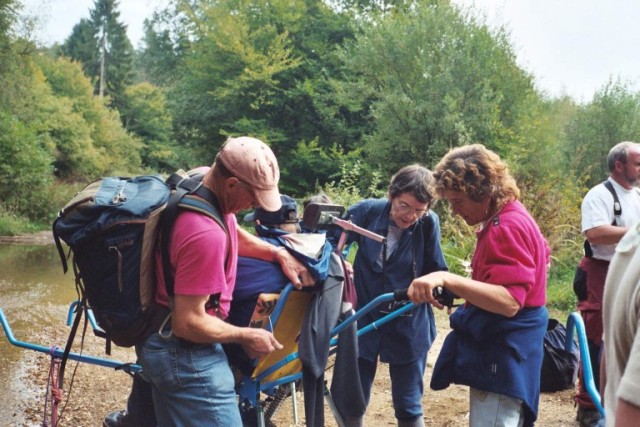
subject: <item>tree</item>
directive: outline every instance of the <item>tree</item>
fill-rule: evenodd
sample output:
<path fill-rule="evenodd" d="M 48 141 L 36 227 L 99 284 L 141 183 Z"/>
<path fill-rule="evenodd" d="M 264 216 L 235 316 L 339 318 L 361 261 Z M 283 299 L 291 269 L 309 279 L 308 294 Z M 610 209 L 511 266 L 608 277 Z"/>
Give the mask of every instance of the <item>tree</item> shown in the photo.
<path fill-rule="evenodd" d="M 318 171 L 302 159 L 293 159 L 294 149 L 306 153 L 314 152 L 330 158 L 343 149 L 340 141 L 334 141 L 334 127 L 317 108 L 314 98 L 328 91 L 325 76 L 333 73 L 339 63 L 331 53 L 336 45 L 352 35 L 347 16 L 336 12 L 321 0 L 288 0 L 241 2 L 226 0 L 217 2 L 199 1 L 177 1 L 175 10 L 167 10 L 153 18 L 145 37 L 146 46 L 141 56 L 149 76 L 159 82 L 168 82 L 167 101 L 175 120 L 176 138 L 180 143 L 204 154 L 210 154 L 211 144 L 220 144 L 229 135 L 248 134 L 266 139 L 279 157 L 284 178 L 283 183 L 287 189 L 286 176 L 296 176 L 295 187 L 308 187 L 319 178 L 324 183 L 341 168 L 338 162 L 330 162 Z M 166 64 L 169 74 L 159 66 Z M 314 146 L 310 152 L 304 146 Z"/>
<path fill-rule="evenodd" d="M 126 34 L 126 26 L 119 21 L 118 0 L 94 0 L 94 7 L 90 11 L 90 20 L 84 19 L 74 26 L 72 33 L 61 47 L 62 54 L 82 63 L 84 72 L 93 80 L 95 93 L 101 97 L 106 96 L 110 97 L 110 104 L 119 110 L 124 104 L 124 90 L 132 82 L 133 48 Z"/>
<path fill-rule="evenodd" d="M 136 56 L 136 69 L 139 81 L 147 81 L 157 86 L 166 87 L 172 86 L 176 77 L 177 71 L 183 59 L 189 43 L 183 36 L 183 32 L 176 28 L 180 24 L 171 20 L 174 13 L 170 8 L 162 11 L 155 11 L 150 19 L 145 19 L 143 24 L 144 34 L 142 41 L 142 47 Z"/>
<path fill-rule="evenodd" d="M 124 120 L 126 129 L 141 140 L 143 145 L 141 155 L 142 165 L 153 170 L 170 172 L 180 167 L 177 163 L 185 157 L 178 146 L 171 139 L 171 130 L 172 122 L 171 117 L 166 108 L 164 95 L 162 90 L 147 82 L 128 87 L 126 93 L 126 103 L 122 112 L 122 116 Z"/>
<path fill-rule="evenodd" d="M 29 109 L 30 116 L 26 121 L 35 122 L 42 139 L 55 146 L 57 172 L 60 177 L 78 179 L 92 179 L 107 174 L 127 174 L 140 171 L 140 162 L 141 143 L 130 135 L 123 129 L 117 113 L 106 106 L 103 100 L 93 95 L 93 89 L 89 80 L 82 72 L 80 65 L 63 58 L 54 59 L 40 54 L 36 59 L 44 82 L 46 77 L 48 96 L 41 96 L 37 103 Z"/>
<path fill-rule="evenodd" d="M 567 127 L 567 142 L 565 159 L 567 164 L 574 164 L 580 176 L 584 176 L 589 187 L 593 186 L 605 179 L 609 173 L 606 161 L 607 154 L 614 145 L 625 140 L 640 141 L 640 123 L 638 119 L 640 112 L 640 94 L 632 91 L 628 82 L 617 80 L 610 80 L 594 96 L 590 103 L 580 107 Z"/>
<path fill-rule="evenodd" d="M 15 2 L 14 0 L 0 0 L 0 45 L 3 52 L 6 48 L 7 44 L 10 39 L 10 33 L 11 27 L 16 19 Z"/>
<path fill-rule="evenodd" d="M 362 24 L 362 31 L 353 43 L 347 43 L 340 53 L 345 72 L 332 82 L 336 88 L 333 107 L 338 122 L 344 121 L 342 110 L 348 113 L 347 118 L 357 115 L 365 116 L 372 126 L 361 138 L 369 162 L 391 173 L 403 165 L 417 161 L 431 166 L 451 147 L 473 142 L 480 142 L 504 155 L 517 136 L 517 123 L 526 112 L 529 97 L 534 94 L 531 77 L 517 66 L 514 53 L 503 30 L 492 31 L 480 20 L 445 1 L 423 1 L 410 8 L 402 9 Z"/>
<path fill-rule="evenodd" d="M 184 20 L 179 38 L 190 41 L 189 49 L 180 65 L 176 80 L 168 91 L 168 101 L 175 120 L 176 139 L 193 149 L 197 156 L 211 155 L 211 148 L 221 144 L 227 135 L 248 134 L 268 140 L 276 149 L 276 142 L 281 139 L 277 129 L 270 129 L 264 108 L 272 103 L 280 90 L 282 71 L 299 66 L 300 60 L 293 57 L 287 31 L 270 22 L 260 21 L 260 26 L 256 21 L 265 2 L 238 3 L 233 1 L 210 2 L 202 1 L 191 2 L 179 1 L 175 19 Z"/>

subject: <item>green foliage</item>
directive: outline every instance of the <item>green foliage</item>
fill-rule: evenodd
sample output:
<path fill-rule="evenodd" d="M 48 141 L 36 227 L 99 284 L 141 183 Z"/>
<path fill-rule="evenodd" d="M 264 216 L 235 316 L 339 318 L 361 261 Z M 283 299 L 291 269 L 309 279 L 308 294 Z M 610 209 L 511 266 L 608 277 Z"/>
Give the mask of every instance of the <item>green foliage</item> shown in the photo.
<path fill-rule="evenodd" d="M 300 171 L 316 171 L 315 175 L 304 180 L 284 184 L 290 186 L 286 191 L 298 191 L 299 186 L 308 188 L 316 181 L 323 185 L 338 168 L 339 163 L 318 168 L 313 158 L 304 156 L 307 145 L 313 144 L 312 150 L 327 158 L 332 158 L 337 150 L 345 150 L 344 138 L 335 139 L 334 125 L 327 115 L 319 111 L 315 99 L 330 90 L 325 84 L 325 76 L 337 67 L 337 60 L 331 53 L 335 46 L 352 33 L 346 16 L 337 13 L 321 0 L 305 1 L 276 0 L 278 1 L 236 2 L 176 1 L 167 9 L 156 14 L 146 27 L 145 42 L 147 46 L 141 53 L 141 62 L 152 81 L 168 82 L 167 100 L 174 119 L 175 139 L 201 157 L 211 155 L 227 136 L 245 134 L 263 138 L 276 151 L 282 169 L 296 174 Z M 302 151 L 303 158 L 294 158 L 293 151 Z"/>
<path fill-rule="evenodd" d="M 10 212 L 7 212 L 4 208 L 0 207 L 0 235 L 5 236 L 9 236 L 32 233 L 42 230 L 43 225 L 34 223 L 33 221 Z M 48 229 L 51 224 L 47 224 Z"/>
<path fill-rule="evenodd" d="M 451 147 L 473 142 L 481 142 L 494 149 L 511 141 L 529 94 L 533 92 L 531 77 L 517 66 L 514 53 L 504 32 L 493 32 L 482 22 L 464 13 L 446 1 L 422 1 L 409 8 L 384 16 L 364 26 L 353 43 L 346 43 L 339 53 L 345 65 L 345 72 L 335 84 L 343 95 L 335 99 L 344 103 L 341 108 L 356 114 L 365 114 L 376 126 L 362 138 L 370 163 L 378 164 L 386 172 L 391 173 L 403 165 L 416 162 L 432 165 Z"/>
<path fill-rule="evenodd" d="M 172 31 L 172 13 L 169 9 L 162 11 L 155 11 L 150 19 L 146 19 L 143 24 L 144 29 L 143 46 L 135 57 L 137 80 L 146 81 L 158 86 L 169 87 L 173 85 L 177 72 L 183 58 L 183 53 L 189 44 L 188 40 L 182 38 L 181 31 Z"/>
<path fill-rule="evenodd" d="M 96 31 L 92 26 L 91 21 L 83 18 L 73 28 L 71 34 L 59 48 L 62 55 L 80 62 L 86 75 L 97 79 L 99 72 L 99 52 L 97 48 Z"/>
<path fill-rule="evenodd" d="M 116 172 L 134 172 L 140 170 L 141 143 L 130 136 L 122 127 L 119 116 L 116 112 L 107 108 L 103 101 L 93 95 L 90 81 L 84 76 L 78 63 L 73 63 L 64 58 L 52 58 L 46 55 L 41 55 L 36 58 L 50 89 L 48 98 L 43 98 L 31 109 L 36 116 L 31 119 L 39 123 L 38 128 L 44 138 L 56 147 L 56 171 L 61 177 L 75 179 L 91 179 Z"/>
<path fill-rule="evenodd" d="M 17 2 L 14 0 L 0 0 L 0 46 L 7 46 L 10 39 L 12 26 L 16 19 L 16 6 Z M 0 65 L 1 65 L 3 61 L 0 61 Z M 0 55 L 1 55 L 5 52 L 1 52 Z"/>
<path fill-rule="evenodd" d="M 316 188 L 320 185 L 316 180 L 320 177 L 336 176 L 339 172 L 341 163 L 349 162 L 351 159 L 345 155 L 338 147 L 331 147 L 327 149 L 320 147 L 318 139 L 308 142 L 300 141 L 290 155 L 279 157 L 279 163 L 281 164 L 282 186 L 284 192 L 294 194 L 306 194 L 309 190 L 309 183 L 315 182 Z"/>
<path fill-rule="evenodd" d="M 573 278 L 577 262 L 570 266 L 561 266 L 555 265 L 550 270 L 547 291 L 547 307 L 559 310 L 566 313 L 571 312 L 576 310 L 576 298 L 572 288 Z"/>
<path fill-rule="evenodd" d="M 447 203 L 438 203 L 434 208 L 440 219 L 442 239 L 441 243 L 443 251 L 449 270 L 454 273 L 466 277 L 470 277 L 471 273 L 471 258 L 475 249 L 476 241 L 475 233 L 473 228 L 468 226 L 460 217 L 452 216 L 449 207 Z"/>
<path fill-rule="evenodd" d="M 286 30 L 265 19 L 259 12 L 269 7 L 269 3 L 204 2 L 178 1 L 177 19 L 189 19 L 183 28 L 183 38 L 189 38 L 192 42 L 179 73 L 181 77 L 172 88 L 170 95 L 172 108 L 179 134 L 178 138 L 199 147 L 210 154 L 213 146 L 221 144 L 226 134 L 236 135 L 249 128 L 254 130 L 253 135 L 271 135 L 268 139 L 275 147 L 278 142 L 264 124 L 266 120 L 263 110 L 277 93 L 280 82 L 278 75 L 285 70 L 298 66 L 300 60 L 293 58 Z"/>
<path fill-rule="evenodd" d="M 606 163 L 606 158 L 609 151 L 615 144 L 624 141 L 640 141 L 640 123 L 637 119 L 640 112 L 640 94 L 632 92 L 629 83 L 622 81 L 616 81 L 610 80 L 594 97 L 592 102 L 579 108 L 567 127 L 567 143 L 565 151 L 565 162 L 575 166 L 581 177 L 586 178 L 587 187 L 591 187 L 605 179 L 609 173 Z"/>
<path fill-rule="evenodd" d="M 383 197 L 385 193 L 378 189 L 380 181 L 380 174 L 374 174 L 369 186 L 364 191 L 360 189 L 358 184 L 360 180 L 362 170 L 361 165 L 361 161 L 357 159 L 351 168 L 344 164 L 341 167 L 339 175 L 340 179 L 330 181 L 324 185 L 323 192 L 335 203 L 348 207 L 365 198 L 376 198 Z"/>
<path fill-rule="evenodd" d="M 128 87 L 125 93 L 124 103 L 121 113 L 126 129 L 140 139 L 143 144 L 141 158 L 143 166 L 153 170 L 169 172 L 179 168 L 175 161 L 179 158 L 176 153 L 180 148 L 171 141 L 171 118 L 165 106 L 165 99 L 162 90 L 149 83 L 140 83 L 133 86 Z"/>
<path fill-rule="evenodd" d="M 4 208 L 31 219 L 46 217 L 46 194 L 52 180 L 51 167 L 51 153 L 40 144 L 36 134 L 33 129 L 25 125 L 14 116 L 0 111 L 0 198 Z"/>

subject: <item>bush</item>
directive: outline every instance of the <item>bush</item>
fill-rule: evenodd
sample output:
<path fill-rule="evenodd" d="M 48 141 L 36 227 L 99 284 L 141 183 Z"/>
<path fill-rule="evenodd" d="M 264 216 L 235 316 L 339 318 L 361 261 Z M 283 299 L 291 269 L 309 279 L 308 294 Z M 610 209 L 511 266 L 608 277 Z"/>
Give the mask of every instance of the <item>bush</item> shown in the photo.
<path fill-rule="evenodd" d="M 35 223 L 24 218 L 15 215 L 1 208 L 0 209 L 0 236 L 11 236 L 23 234 L 27 234 L 40 231 L 44 228 L 44 224 L 39 223 Z"/>
<path fill-rule="evenodd" d="M 348 207 L 366 198 L 373 198 L 384 197 L 384 192 L 378 189 L 381 180 L 379 173 L 374 173 L 372 179 L 367 188 L 363 190 L 358 186 L 362 173 L 362 162 L 358 159 L 353 166 L 349 167 L 345 164 L 341 165 L 340 180 L 327 183 L 324 187 L 323 192 L 335 203 Z"/>

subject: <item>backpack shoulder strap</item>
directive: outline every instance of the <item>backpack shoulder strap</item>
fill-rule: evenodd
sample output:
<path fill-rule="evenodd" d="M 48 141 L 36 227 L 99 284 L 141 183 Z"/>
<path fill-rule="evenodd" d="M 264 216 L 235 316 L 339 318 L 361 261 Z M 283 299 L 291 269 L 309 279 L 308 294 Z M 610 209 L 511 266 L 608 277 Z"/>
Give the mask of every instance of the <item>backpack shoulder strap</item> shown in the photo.
<path fill-rule="evenodd" d="M 621 205 L 619 199 L 615 190 L 612 184 L 609 180 L 605 180 L 602 184 L 612 195 L 614 200 L 613 209 L 614 207 L 614 218 L 611 225 L 617 225 L 617 219 L 621 216 L 622 212 Z M 593 252 L 590 243 L 585 239 L 583 244 L 585 256 L 589 258 L 593 256 Z"/>
<path fill-rule="evenodd" d="M 188 209 L 208 216 L 218 223 L 225 233 L 227 238 L 227 247 L 225 259 L 225 266 L 230 258 L 230 236 L 226 224 L 223 219 L 217 198 L 211 191 L 202 185 L 202 174 L 186 178 L 174 172 L 165 182 L 174 190 L 170 197 L 169 201 L 161 220 L 161 248 L 164 278 L 168 296 L 171 300 L 174 296 L 174 279 L 171 273 L 169 251 L 171 230 L 180 209 Z M 219 303 L 219 293 L 210 298 L 210 303 L 215 310 Z"/>
<path fill-rule="evenodd" d="M 614 221 L 612 225 L 616 225 L 616 221 L 615 217 L 617 217 L 621 216 L 622 212 L 620 203 L 616 192 L 611 182 L 607 180 L 603 182 L 603 184 L 612 195 L 614 199 Z"/>

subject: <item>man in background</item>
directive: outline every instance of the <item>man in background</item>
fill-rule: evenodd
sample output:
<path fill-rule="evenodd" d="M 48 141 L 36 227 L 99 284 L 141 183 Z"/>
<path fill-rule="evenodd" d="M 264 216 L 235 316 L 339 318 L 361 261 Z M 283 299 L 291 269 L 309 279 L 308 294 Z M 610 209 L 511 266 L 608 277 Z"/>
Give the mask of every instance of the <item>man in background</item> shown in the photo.
<path fill-rule="evenodd" d="M 603 327 L 601 307 L 606 275 L 617 244 L 632 224 L 640 219 L 640 193 L 637 187 L 640 179 L 640 144 L 633 142 L 621 142 L 613 147 L 608 154 L 607 163 L 610 174 L 608 180 L 590 189 L 582 203 L 582 231 L 588 243 L 585 255 L 580 262 L 580 266 L 587 274 L 587 297 L 577 303 L 584 321 L 596 386 L 599 384 L 598 369 Z M 579 376 L 580 387 L 576 399 L 578 406 L 577 419 L 582 427 L 595 426 L 600 417 L 584 387 L 581 370 Z M 614 197 L 610 189 L 605 186 L 606 182 L 616 194 L 620 205 L 621 215 L 615 215 Z M 590 246 L 591 252 L 587 251 Z"/>

